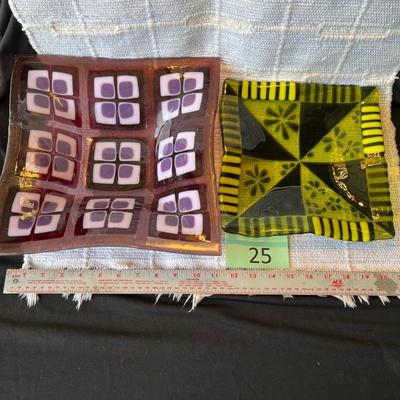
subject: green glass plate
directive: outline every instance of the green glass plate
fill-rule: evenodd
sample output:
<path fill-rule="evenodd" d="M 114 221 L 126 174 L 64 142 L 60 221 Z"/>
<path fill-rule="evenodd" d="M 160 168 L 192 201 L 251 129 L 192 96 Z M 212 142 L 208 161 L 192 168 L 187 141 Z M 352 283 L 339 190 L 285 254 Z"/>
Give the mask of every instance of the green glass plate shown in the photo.
<path fill-rule="evenodd" d="M 251 236 L 283 235 L 309 232 L 337 239 L 355 241 L 365 241 L 394 238 L 393 215 L 391 205 L 379 105 L 379 93 L 376 88 L 350 85 L 326 85 L 309 83 L 225 80 L 221 103 L 221 120 L 224 148 L 223 162 L 219 190 L 219 197 L 223 228 L 227 232 Z"/>

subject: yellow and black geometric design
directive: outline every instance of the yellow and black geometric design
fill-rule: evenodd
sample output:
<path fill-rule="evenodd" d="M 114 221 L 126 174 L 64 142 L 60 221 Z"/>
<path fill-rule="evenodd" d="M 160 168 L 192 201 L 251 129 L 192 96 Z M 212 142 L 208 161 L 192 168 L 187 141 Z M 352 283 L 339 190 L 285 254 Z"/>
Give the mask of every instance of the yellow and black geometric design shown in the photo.
<path fill-rule="evenodd" d="M 294 82 L 284 82 L 250 81 L 245 80 L 241 81 L 231 80 L 229 79 L 225 81 L 225 88 L 229 87 L 243 99 L 260 100 L 267 100 L 292 101 L 296 101 L 298 97 L 298 84 Z"/>
<path fill-rule="evenodd" d="M 268 236 L 310 232 L 319 235 L 341 240 L 366 242 L 371 240 L 388 239 L 394 236 L 387 169 L 384 154 L 383 134 L 379 108 L 379 94 L 375 88 L 350 85 L 326 85 L 309 83 L 226 80 L 221 103 L 221 122 L 224 145 L 224 152 L 219 194 L 223 227 L 225 231 L 248 236 Z"/>
<path fill-rule="evenodd" d="M 231 223 L 229 232 L 243 235 L 256 237 L 263 236 L 263 232 L 276 232 L 276 235 L 286 235 L 296 233 L 312 232 L 312 220 L 306 216 L 294 216 L 288 215 L 286 216 L 272 216 L 256 218 L 246 217 L 236 219 Z"/>
<path fill-rule="evenodd" d="M 236 215 L 238 210 L 239 196 L 239 181 L 241 173 L 242 146 L 241 141 L 241 137 L 238 108 L 238 98 L 234 96 L 226 96 L 222 99 L 221 106 L 221 128 L 224 133 L 224 147 L 223 163 L 221 173 L 219 191 L 220 212 L 230 215 Z"/>
<path fill-rule="evenodd" d="M 362 221 L 359 222 L 353 221 L 340 220 L 332 218 L 312 216 L 311 220 L 313 228 L 313 232 L 317 235 L 331 237 L 338 240 L 353 241 L 360 241 L 367 242 L 374 239 L 374 230 L 372 222 Z"/>
<path fill-rule="evenodd" d="M 353 85 L 331 85 L 312 83 L 305 83 L 300 85 L 300 92 L 299 99 L 301 102 L 318 103 L 355 103 L 361 101 L 361 87 Z"/>
<path fill-rule="evenodd" d="M 362 141 L 365 155 L 384 153 L 383 135 L 381 119 L 380 114 L 380 109 L 378 103 L 363 103 L 361 106 L 361 121 Z"/>

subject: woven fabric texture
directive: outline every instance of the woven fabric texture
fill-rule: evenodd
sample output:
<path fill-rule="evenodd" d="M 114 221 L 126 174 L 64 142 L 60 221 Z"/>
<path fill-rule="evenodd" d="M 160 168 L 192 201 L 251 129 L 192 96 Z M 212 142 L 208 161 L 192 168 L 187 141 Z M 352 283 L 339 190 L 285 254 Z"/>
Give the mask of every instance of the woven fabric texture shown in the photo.
<path fill-rule="evenodd" d="M 269 73 L 270 80 L 285 80 L 277 77 L 285 73 L 290 74 L 292 80 L 302 77 L 327 81 L 349 80 L 355 83 L 389 83 L 397 71 L 398 62 L 395 54 L 400 42 L 400 11 L 396 0 L 383 1 L 373 0 L 322 0 L 317 2 L 308 0 L 249 0 L 243 1 L 221 0 L 153 0 L 139 1 L 121 0 L 117 1 L 99 0 L 94 4 L 92 0 L 48 0 L 44 8 L 42 0 L 11 0 L 9 5 L 27 33 L 34 48 L 39 53 L 98 56 L 128 58 L 213 55 L 222 57 L 227 64 L 234 66 L 244 72 Z"/>
<path fill-rule="evenodd" d="M 308 81 L 335 84 L 379 85 L 381 110 L 395 227 L 398 233 L 400 221 L 399 161 L 394 138 L 394 128 L 390 119 L 391 86 L 399 67 L 397 51 L 400 44 L 400 12 L 397 1 L 357 0 L 322 0 L 317 2 L 305 0 L 232 1 L 228 0 L 176 1 L 97 1 L 95 7 L 90 0 L 47 1 L 45 9 L 41 0 L 10 0 L 11 8 L 26 32 L 34 48 L 40 53 L 98 56 L 118 58 L 189 56 L 221 56 L 223 64 L 222 78 Z M 400 259 L 400 238 L 372 243 L 344 243 L 308 235 L 294 235 L 290 240 L 290 256 L 291 268 L 308 269 L 348 269 L 393 270 L 397 268 L 396 260 Z M 224 257 L 197 257 L 109 248 L 26 255 L 24 267 L 126 268 L 141 267 L 173 267 L 177 266 L 219 268 L 224 266 Z"/>

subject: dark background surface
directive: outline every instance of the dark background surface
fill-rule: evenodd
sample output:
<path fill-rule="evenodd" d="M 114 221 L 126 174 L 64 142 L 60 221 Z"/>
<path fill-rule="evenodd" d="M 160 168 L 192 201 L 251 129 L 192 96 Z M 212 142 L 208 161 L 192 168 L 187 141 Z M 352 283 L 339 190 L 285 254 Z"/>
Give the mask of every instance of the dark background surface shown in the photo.
<path fill-rule="evenodd" d="M 95 399 L 280 399 L 400 399 L 400 301 L 395 299 L 383 307 L 378 299 L 371 299 L 371 306 L 359 305 L 356 310 L 345 309 L 340 301 L 333 298 L 298 297 L 294 300 L 271 296 L 214 296 L 203 301 L 193 313 L 165 297 L 154 307 L 154 296 L 96 296 L 77 312 L 73 303 L 64 301 L 60 296 L 43 296 L 36 307 L 27 310 L 25 302 L 12 295 L 0 295 L 0 400 Z M 9 81 L 15 53 L 34 53 L 4 0 L 0 7 L 0 144 L 3 160 L 7 137 Z M 4 281 L 6 267 L 21 265 L 21 257 L 2 257 L 0 269 L 0 281 Z M 395 88 L 393 118 L 400 122 L 400 87 Z"/>

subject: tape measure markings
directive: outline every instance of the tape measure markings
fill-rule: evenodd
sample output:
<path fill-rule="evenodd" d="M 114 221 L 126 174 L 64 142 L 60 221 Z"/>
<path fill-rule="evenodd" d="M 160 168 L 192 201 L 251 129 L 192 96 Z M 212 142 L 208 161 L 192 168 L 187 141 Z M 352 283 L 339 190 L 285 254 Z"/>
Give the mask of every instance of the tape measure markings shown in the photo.
<path fill-rule="evenodd" d="M 175 293 L 180 294 L 251 294 L 336 295 L 341 294 L 358 295 L 385 295 L 389 296 L 400 295 L 400 273 L 394 272 L 382 272 L 294 271 L 238 270 L 100 270 L 32 270 L 10 269 L 7 272 L 3 292 L 11 294 L 28 293 L 46 294 L 69 293 L 137 294 Z"/>

